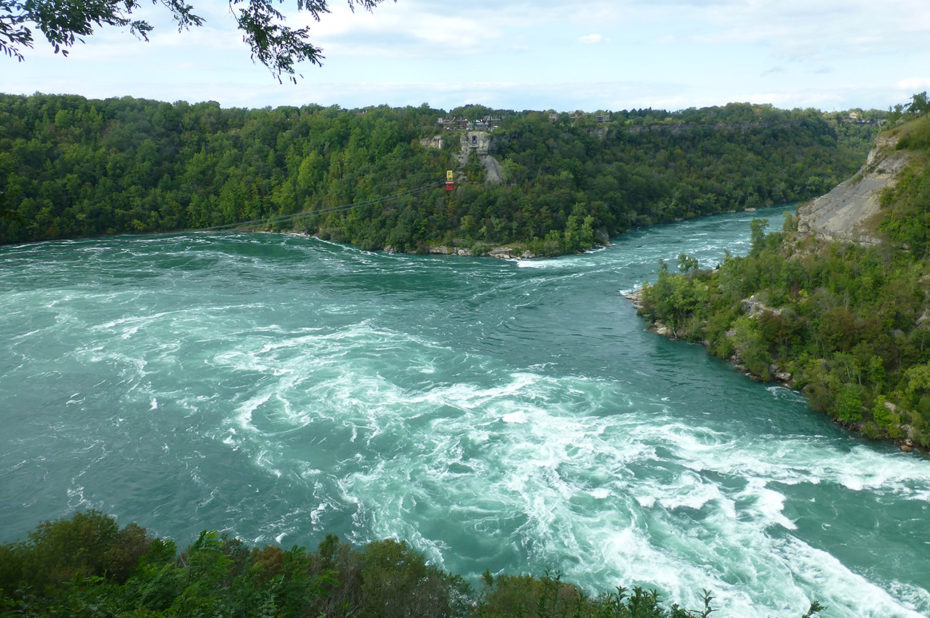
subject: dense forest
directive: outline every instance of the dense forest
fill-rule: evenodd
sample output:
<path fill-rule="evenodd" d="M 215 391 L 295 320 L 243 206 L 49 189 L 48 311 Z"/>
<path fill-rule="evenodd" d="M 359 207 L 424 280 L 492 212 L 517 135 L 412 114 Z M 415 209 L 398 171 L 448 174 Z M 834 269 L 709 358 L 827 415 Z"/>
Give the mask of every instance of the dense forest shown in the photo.
<path fill-rule="evenodd" d="M 168 103 L 128 98 L 100 100 L 38 94 L 31 96 L 0 95 L 0 243 L 131 233 L 202 229 L 250 221 L 249 229 L 296 229 L 371 249 L 389 247 L 402 251 L 424 251 L 439 244 L 480 253 L 500 244 L 538 255 L 580 251 L 633 227 L 724 211 L 796 201 L 819 195 L 853 172 L 863 158 L 883 116 L 881 112 L 825 114 L 815 110 L 780 110 L 767 106 L 740 104 L 670 113 L 651 109 L 594 114 L 503 111 L 472 105 L 447 112 L 423 106 L 395 109 L 384 106 L 352 110 L 315 106 L 222 110 L 217 103 Z M 437 123 L 441 117 L 472 121 L 494 116 L 489 152 L 500 164 L 502 180 L 492 183 L 476 154 L 459 159 L 461 128 L 450 130 Z M 456 170 L 456 190 L 443 190 L 446 169 Z"/>
<path fill-rule="evenodd" d="M 251 547 L 237 538 L 206 531 L 181 553 L 172 539 L 155 537 L 134 523 L 120 529 L 114 519 L 95 510 L 39 525 L 25 541 L 0 546 L 0 613 L 7 615 L 130 616 L 249 616 L 493 617 L 664 618 L 705 618 L 715 611 L 712 593 L 704 591 L 704 608 L 690 611 L 662 602 L 655 590 L 620 588 L 594 596 L 550 573 L 540 576 L 483 574 L 477 590 L 463 579 L 426 562 L 423 556 L 401 541 L 388 540 L 372 542 L 356 550 L 333 536 L 326 536 L 315 552 L 296 545 L 287 551 L 278 546 Z M 803 617 L 809 618 L 825 608 L 815 601 Z"/>
<path fill-rule="evenodd" d="M 670 273 L 667 263 L 660 266 L 658 281 L 643 290 L 641 314 L 666 325 L 677 337 L 703 342 L 714 355 L 736 361 L 763 381 L 790 375 L 790 383 L 804 392 L 812 406 L 847 426 L 861 430 L 868 437 L 894 439 L 907 451 L 914 446 L 930 450 L 930 261 L 930 212 L 930 105 L 906 115 L 888 133 L 897 140 L 896 149 L 910 152 L 912 163 L 897 176 L 897 183 L 881 193 L 879 219 L 872 224 L 883 242 L 877 246 L 822 241 L 797 232 L 797 218 L 786 218 L 783 231 L 765 235 L 764 220 L 753 220 L 751 253 L 743 258 L 727 257 L 717 270 L 702 270 L 692 257 L 679 255 L 679 274 Z"/>

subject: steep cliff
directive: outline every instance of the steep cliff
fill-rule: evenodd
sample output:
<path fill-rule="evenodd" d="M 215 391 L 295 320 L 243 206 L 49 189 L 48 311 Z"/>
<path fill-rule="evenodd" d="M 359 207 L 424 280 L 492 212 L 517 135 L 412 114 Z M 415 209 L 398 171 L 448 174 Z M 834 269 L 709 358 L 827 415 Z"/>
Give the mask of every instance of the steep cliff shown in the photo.
<path fill-rule="evenodd" d="M 824 240 L 837 240 L 866 245 L 875 245 L 881 242 L 875 232 L 880 211 L 879 197 L 883 189 L 896 185 L 898 174 L 913 161 L 912 152 L 895 149 L 899 136 L 884 134 L 879 136 L 865 163 L 856 175 L 838 185 L 829 192 L 798 208 L 798 233 Z"/>

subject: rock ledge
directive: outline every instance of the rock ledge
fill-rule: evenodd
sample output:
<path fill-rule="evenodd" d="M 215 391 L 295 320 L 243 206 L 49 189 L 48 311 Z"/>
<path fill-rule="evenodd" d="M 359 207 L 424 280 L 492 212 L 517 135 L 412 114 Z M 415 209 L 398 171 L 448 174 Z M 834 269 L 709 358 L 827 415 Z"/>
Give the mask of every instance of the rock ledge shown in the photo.
<path fill-rule="evenodd" d="M 891 136 L 878 136 L 875 146 L 869 154 L 866 162 L 855 176 L 841 183 L 829 192 L 798 208 L 798 233 L 829 241 L 837 240 L 866 245 L 878 245 L 881 241 L 874 233 L 874 223 L 880 209 L 879 199 L 882 190 L 895 184 L 897 174 L 913 160 L 909 152 L 894 150 L 898 138 Z"/>

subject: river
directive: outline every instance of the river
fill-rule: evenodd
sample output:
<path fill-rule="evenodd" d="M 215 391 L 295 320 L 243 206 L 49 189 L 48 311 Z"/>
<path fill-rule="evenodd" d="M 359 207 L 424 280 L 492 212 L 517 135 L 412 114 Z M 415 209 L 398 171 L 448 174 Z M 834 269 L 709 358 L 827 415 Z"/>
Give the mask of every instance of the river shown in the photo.
<path fill-rule="evenodd" d="M 547 568 L 592 591 L 641 584 L 657 587 L 663 599 L 698 608 L 702 589 L 711 589 L 723 616 L 798 616 L 814 598 L 829 607 L 824 616 L 913 616 L 930 614 L 930 460 L 850 435 L 808 407 L 798 392 L 753 382 L 695 345 L 671 342 L 650 333 L 622 293 L 655 276 L 659 259 L 689 253 L 707 267 L 748 250 L 750 214 L 739 212 L 626 233 L 607 248 L 582 255 L 524 261 L 385 254 L 298 236 L 263 234 L 197 234 L 107 238 L 0 247 L 0 332 L 6 353 L 0 356 L 0 542 L 20 539 L 39 522 L 93 507 L 187 545 L 204 528 L 224 530 L 251 542 L 314 547 L 329 532 L 356 543 L 389 537 L 406 539 L 440 566 L 473 579 L 483 571 L 542 574 Z M 780 227 L 782 207 L 759 212 Z"/>

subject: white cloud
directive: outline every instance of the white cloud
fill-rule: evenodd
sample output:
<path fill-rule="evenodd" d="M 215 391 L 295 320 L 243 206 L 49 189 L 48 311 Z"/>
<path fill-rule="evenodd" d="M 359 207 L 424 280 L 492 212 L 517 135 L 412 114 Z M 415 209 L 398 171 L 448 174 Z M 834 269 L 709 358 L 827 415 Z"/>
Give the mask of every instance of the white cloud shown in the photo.
<path fill-rule="evenodd" d="M 930 5 L 926 0 L 778 0 L 475 0 L 460 6 L 428 0 L 402 0 L 380 4 L 373 12 L 349 11 L 344 0 L 331 0 L 332 12 L 316 22 L 289 3 L 281 5 L 291 26 L 310 26 L 311 41 L 324 49 L 324 67 L 302 65 L 296 69 L 306 77 L 297 84 L 279 86 L 263 66 L 252 63 L 226 2 L 205 2 L 207 26 L 178 34 L 162 5 L 144 5 L 156 28 L 150 43 L 139 42 L 122 29 L 103 29 L 74 48 L 70 57 L 53 56 L 44 41 L 30 51 L 24 64 L 0 58 L 0 92 L 69 92 L 91 96 L 142 96 L 172 101 L 214 99 L 225 105 L 249 106 L 318 103 L 353 107 L 384 103 L 403 105 L 425 102 L 448 109 L 469 101 L 516 109 L 583 109 L 641 107 L 679 108 L 748 100 L 785 106 L 886 107 L 930 87 L 926 69 L 930 64 Z"/>
<path fill-rule="evenodd" d="M 598 44 L 610 40 L 598 33 L 593 33 L 579 37 L 579 41 L 584 44 Z"/>
<path fill-rule="evenodd" d="M 924 0 L 889 0 L 879 3 L 868 0 L 782 0 L 778 2 L 730 0 L 710 3 L 681 1 L 672 5 L 662 4 L 640 9 L 662 17 L 688 31 L 685 36 L 694 43 L 705 46 L 751 46 L 768 52 L 774 62 L 824 62 L 863 54 L 886 57 L 889 63 L 899 54 L 912 53 L 915 48 L 925 49 L 930 33 L 930 5 Z"/>
<path fill-rule="evenodd" d="M 346 6 L 334 4 L 331 13 L 322 17 L 319 23 L 312 21 L 306 13 L 295 17 L 295 23 L 305 22 L 310 25 L 313 41 L 323 47 L 325 55 L 377 56 L 392 55 L 439 55 L 472 53 L 500 39 L 501 31 L 495 21 L 482 19 L 481 13 L 473 11 L 436 11 L 435 7 L 414 10 L 408 5 L 383 4 L 373 12 L 357 10 L 353 12 Z"/>
<path fill-rule="evenodd" d="M 930 89 L 930 77 L 913 77 L 898 81 L 896 84 L 896 88 L 903 90 L 916 93 L 925 89 Z"/>

